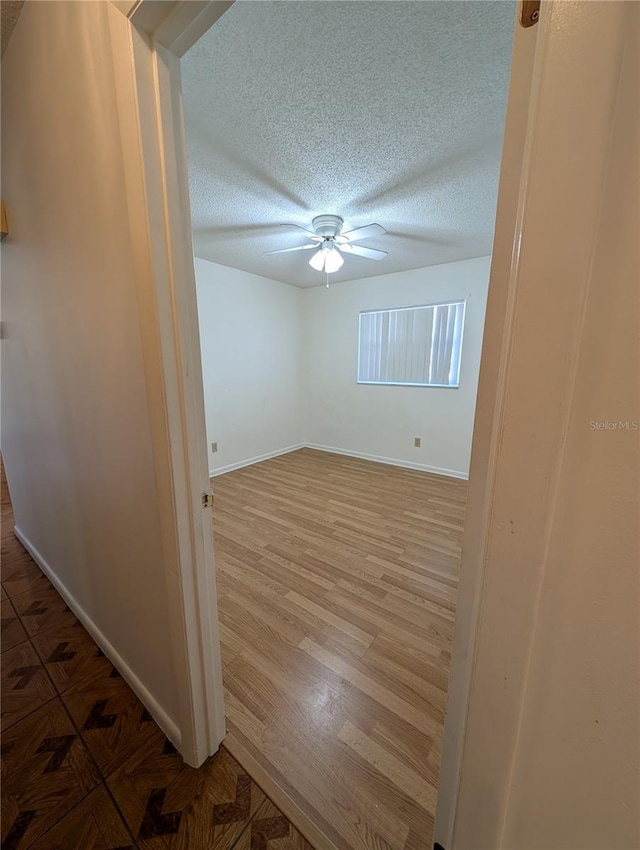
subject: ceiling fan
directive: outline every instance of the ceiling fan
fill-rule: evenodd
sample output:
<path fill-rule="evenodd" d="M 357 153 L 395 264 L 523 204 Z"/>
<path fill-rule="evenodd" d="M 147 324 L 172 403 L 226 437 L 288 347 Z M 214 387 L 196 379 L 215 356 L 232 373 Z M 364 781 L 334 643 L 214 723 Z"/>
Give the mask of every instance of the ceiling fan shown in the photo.
<path fill-rule="evenodd" d="M 343 219 L 338 215 L 323 214 L 315 217 L 312 222 L 313 232 L 296 224 L 282 225 L 296 228 L 303 231 L 312 242 L 309 244 L 265 252 L 269 255 L 295 251 L 317 249 L 309 261 L 309 265 L 317 271 L 323 271 L 328 274 L 338 271 L 344 262 L 342 253 L 348 253 L 374 260 L 380 260 L 387 256 L 387 252 L 354 244 L 353 243 L 378 235 L 386 234 L 386 230 L 379 224 L 370 224 L 341 234 Z"/>

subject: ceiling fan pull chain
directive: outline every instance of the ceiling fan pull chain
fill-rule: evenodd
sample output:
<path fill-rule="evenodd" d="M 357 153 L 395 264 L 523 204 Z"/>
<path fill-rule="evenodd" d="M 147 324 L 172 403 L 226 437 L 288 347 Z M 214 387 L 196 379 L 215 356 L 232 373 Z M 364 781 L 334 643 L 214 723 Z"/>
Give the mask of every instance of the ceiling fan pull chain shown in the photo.
<path fill-rule="evenodd" d="M 329 288 L 329 273 L 326 273 L 326 288 Z"/>

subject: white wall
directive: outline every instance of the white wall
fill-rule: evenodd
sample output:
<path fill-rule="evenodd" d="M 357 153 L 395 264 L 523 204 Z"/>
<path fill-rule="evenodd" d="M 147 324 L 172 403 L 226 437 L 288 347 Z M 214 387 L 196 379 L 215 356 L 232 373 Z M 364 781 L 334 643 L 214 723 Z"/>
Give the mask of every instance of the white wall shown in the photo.
<path fill-rule="evenodd" d="M 468 473 L 490 259 L 485 257 L 343 283 L 328 288 L 320 287 L 303 290 L 304 356 L 305 369 L 304 394 L 304 438 L 310 444 L 378 458 L 386 458 L 428 469 L 464 476 Z M 467 299 L 459 389 L 360 385 L 356 384 L 359 311 L 416 305 L 461 298 Z M 415 436 L 421 437 L 421 448 L 414 448 Z"/>
<path fill-rule="evenodd" d="M 612 139 L 593 252 L 588 294 L 554 517 L 533 642 L 503 846 L 520 850 L 537 850 L 553 837 L 554 846 L 569 848 L 640 848 L 640 552 L 638 522 L 640 510 L 640 252 L 637 241 L 640 230 L 640 114 L 638 110 L 640 47 L 640 5 L 632 3 L 607 26 L 618 56 L 626 56 L 619 79 L 613 78 L 611 92 L 616 99 L 615 118 L 604 118 Z M 595 429 L 592 422 L 629 421 L 632 430 Z M 604 25 L 596 30 L 598 44 L 607 32 Z"/>
<path fill-rule="evenodd" d="M 483 373 L 480 398 L 487 401 L 486 381 L 496 381 L 498 405 L 491 438 L 482 534 L 476 541 L 466 531 L 462 572 L 478 571 L 482 586 L 471 681 L 459 793 L 452 840 L 444 844 L 450 850 L 605 850 L 640 848 L 640 730 L 639 555 L 640 441 L 632 423 L 640 421 L 640 359 L 639 144 L 638 79 L 640 6 L 636 3 L 592 3 L 586 16 L 582 4 L 543 3 L 533 84 L 535 93 L 522 178 L 525 186 L 523 231 L 514 268 L 507 281 L 495 280 L 509 291 L 503 373 Z M 483 480 L 472 473 L 470 507 L 474 504 Z M 628 420 L 630 430 L 591 425 Z M 494 302 L 488 311 L 489 329 L 495 326 Z"/>
<path fill-rule="evenodd" d="M 301 304 L 302 290 L 286 284 L 196 258 L 195 263 L 210 471 L 223 470 L 297 446 L 301 443 L 301 359 L 302 343 Z M 211 453 L 211 444 L 218 442 L 218 453 Z"/>
<path fill-rule="evenodd" d="M 133 222 L 129 219 L 112 49 L 121 33 L 121 47 L 127 51 L 126 30 L 114 28 L 113 21 L 122 14 L 108 3 L 26 3 L 2 65 L 2 193 L 10 215 L 11 234 L 2 247 L 2 396 L 3 455 L 18 529 L 92 624 L 116 652 L 127 672 L 146 692 L 156 717 L 175 725 L 180 708 L 173 659 L 154 458 L 136 286 L 141 273 L 134 263 Z"/>

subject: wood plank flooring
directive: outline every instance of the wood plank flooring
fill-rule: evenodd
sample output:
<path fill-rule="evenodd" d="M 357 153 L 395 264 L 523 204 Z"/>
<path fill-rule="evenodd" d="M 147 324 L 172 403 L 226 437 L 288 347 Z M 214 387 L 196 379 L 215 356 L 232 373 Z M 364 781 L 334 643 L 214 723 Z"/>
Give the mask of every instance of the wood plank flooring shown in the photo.
<path fill-rule="evenodd" d="M 13 534 L 13 513 L 3 477 L 0 509 L 2 544 L 0 571 L 2 582 L 2 759 L 1 840 L 3 850 L 160 850 L 312 850 L 307 842 L 224 747 L 198 770 L 186 766 L 149 714 L 73 614 Z"/>
<path fill-rule="evenodd" d="M 229 734 L 224 744 L 270 783 L 267 790 L 314 845 L 369 850 L 431 848 L 467 482 L 306 449 L 214 478 L 214 527 L 224 679 Z"/>

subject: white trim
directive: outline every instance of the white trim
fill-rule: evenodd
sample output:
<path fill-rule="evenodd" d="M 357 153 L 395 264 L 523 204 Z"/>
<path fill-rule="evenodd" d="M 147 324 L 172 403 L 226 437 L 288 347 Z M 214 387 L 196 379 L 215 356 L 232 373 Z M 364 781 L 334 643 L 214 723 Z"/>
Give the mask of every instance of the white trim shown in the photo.
<path fill-rule="evenodd" d="M 167 627 L 170 631 L 179 702 L 180 753 L 186 762 L 195 768 L 217 750 L 226 733 L 210 511 L 202 508 L 201 495 L 209 486 L 203 395 L 187 182 L 187 171 L 178 58 L 148 38 L 110 4 L 113 58 L 124 159 L 128 174 L 128 213 L 135 228 L 139 267 L 137 278 L 141 337 L 151 420 L 169 611 Z M 176 3 L 155 4 L 146 0 L 140 6 L 170 13 Z M 183 4 L 183 10 L 197 11 L 201 4 Z"/>
<path fill-rule="evenodd" d="M 111 2 L 125 17 L 129 17 L 133 13 L 135 9 L 139 4 L 139 0 L 111 0 Z"/>
<path fill-rule="evenodd" d="M 204 35 L 232 4 L 235 0 L 111 0 L 115 7 L 131 20 L 137 31 L 150 37 L 154 43 L 164 48 L 177 58 L 181 57 Z"/>
<path fill-rule="evenodd" d="M 455 384 L 422 383 L 394 381 L 386 381 L 382 380 L 378 381 L 369 381 L 357 379 L 356 383 L 359 385 L 386 386 L 397 386 L 410 387 L 427 388 L 450 389 L 459 389 L 459 382 Z"/>
<path fill-rule="evenodd" d="M 316 444 L 305 444 L 304 447 L 312 449 L 371 461 L 426 472 L 442 476 L 464 480 L 468 480 L 468 472 L 438 467 L 420 463 L 407 461 L 360 452 Z"/>
<path fill-rule="evenodd" d="M 214 477 L 238 469 L 258 463 L 276 457 L 307 447 L 305 443 L 299 443 L 288 447 L 263 454 L 214 469 L 209 470 L 210 477 Z"/>
<path fill-rule="evenodd" d="M 202 37 L 234 2 L 234 0 L 179 0 L 175 4 L 175 8 L 162 22 L 153 33 L 154 40 L 168 50 L 175 56 L 180 58 Z"/>
<path fill-rule="evenodd" d="M 43 556 L 20 529 L 16 525 L 13 530 L 15 535 L 25 548 L 94 640 L 120 673 L 171 742 L 179 749 L 181 745 L 181 734 L 178 725 L 173 721 L 130 667 L 58 577 Z"/>
<path fill-rule="evenodd" d="M 260 455 L 215 469 L 209 471 L 210 477 L 214 477 L 305 448 L 395 466 L 468 481 L 469 476 L 468 472 L 440 467 L 414 462 L 343 449 L 337 447 L 308 443 L 300 443 L 285 448 Z"/>
<path fill-rule="evenodd" d="M 192 244 L 186 149 L 179 59 L 169 51 L 155 44 L 153 58 L 161 169 L 150 174 L 150 180 L 162 179 L 164 210 L 169 256 L 158 263 L 161 278 L 167 273 L 168 290 L 158 279 L 158 295 L 161 300 L 168 296 L 172 314 L 165 313 L 166 325 L 162 322 L 164 352 L 173 375 L 165 372 L 168 378 L 166 386 L 170 418 L 177 414 L 171 439 L 175 451 L 173 468 L 183 545 L 181 579 L 183 604 L 181 627 L 186 641 L 188 676 L 193 698 L 187 719 L 193 732 L 192 744 L 183 746 L 182 755 L 189 764 L 196 767 L 216 751 L 226 734 L 220 643 L 219 639 L 211 512 L 202 510 L 201 495 L 209 486 L 203 381 Z M 155 140 L 151 132 L 146 140 L 150 150 Z M 143 54 L 141 72 L 147 62 Z"/>

